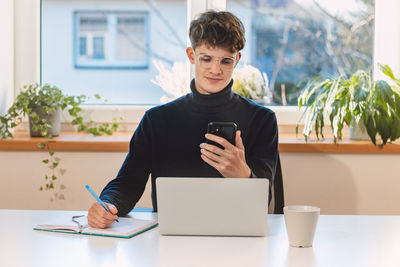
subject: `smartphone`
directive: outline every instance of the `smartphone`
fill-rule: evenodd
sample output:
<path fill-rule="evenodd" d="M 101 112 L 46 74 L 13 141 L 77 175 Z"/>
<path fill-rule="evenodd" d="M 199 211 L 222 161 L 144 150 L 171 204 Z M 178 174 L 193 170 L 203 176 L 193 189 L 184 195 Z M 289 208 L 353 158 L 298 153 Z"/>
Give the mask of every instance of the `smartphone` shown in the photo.
<path fill-rule="evenodd" d="M 235 123 L 231 122 L 212 122 L 208 123 L 207 133 L 213 134 L 224 138 L 232 144 L 235 145 L 235 138 L 237 129 L 237 125 Z M 214 145 L 220 148 L 225 149 L 219 144 L 214 142 L 207 139 L 207 143 Z"/>

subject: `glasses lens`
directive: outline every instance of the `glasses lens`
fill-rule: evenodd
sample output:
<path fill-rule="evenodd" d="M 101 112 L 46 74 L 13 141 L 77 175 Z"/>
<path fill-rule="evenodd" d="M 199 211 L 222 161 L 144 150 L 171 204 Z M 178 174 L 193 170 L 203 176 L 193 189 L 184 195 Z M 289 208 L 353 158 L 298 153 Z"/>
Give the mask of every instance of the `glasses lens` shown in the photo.
<path fill-rule="evenodd" d="M 199 63 L 201 67 L 207 69 L 207 68 L 211 68 L 214 60 L 214 57 L 207 55 L 200 55 L 198 58 Z M 222 70 L 226 70 L 228 71 L 233 69 L 235 65 L 235 60 L 232 58 L 221 58 L 223 59 L 217 61 L 219 61 L 219 64 Z"/>
<path fill-rule="evenodd" d="M 221 67 L 227 69 L 232 69 L 234 66 L 234 59 L 230 58 L 225 58 L 221 59 Z"/>
<path fill-rule="evenodd" d="M 200 56 L 199 57 L 199 61 L 202 66 L 206 67 L 210 67 L 212 63 L 212 57 L 207 55 L 202 55 Z"/>

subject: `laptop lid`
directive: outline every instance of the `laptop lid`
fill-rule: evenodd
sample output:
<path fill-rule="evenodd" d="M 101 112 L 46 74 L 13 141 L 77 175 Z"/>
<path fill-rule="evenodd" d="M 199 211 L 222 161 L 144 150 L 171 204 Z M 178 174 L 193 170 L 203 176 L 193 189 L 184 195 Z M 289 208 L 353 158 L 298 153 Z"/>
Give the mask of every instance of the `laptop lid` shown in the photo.
<path fill-rule="evenodd" d="M 269 179 L 217 178 L 185 178 L 160 177 L 156 178 L 157 193 L 158 215 L 159 230 L 162 235 L 217 235 L 240 236 L 265 236 L 267 229 L 267 215 L 268 203 L 269 183 Z"/>

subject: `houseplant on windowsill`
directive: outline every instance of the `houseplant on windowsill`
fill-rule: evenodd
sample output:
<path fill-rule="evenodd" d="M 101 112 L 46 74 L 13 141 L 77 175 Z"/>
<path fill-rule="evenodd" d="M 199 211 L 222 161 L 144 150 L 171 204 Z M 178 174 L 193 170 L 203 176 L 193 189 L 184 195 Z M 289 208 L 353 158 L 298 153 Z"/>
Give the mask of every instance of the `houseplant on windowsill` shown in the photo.
<path fill-rule="evenodd" d="M 348 78 L 342 75 L 335 78 L 323 78 L 319 77 L 312 79 L 304 89 L 298 100 L 298 107 L 307 106 L 302 117 L 305 116 L 303 134 L 307 142 L 312 130 L 313 123 L 315 126 L 316 138 L 323 137 L 324 118 L 327 114 L 331 123 L 331 127 L 335 143 L 342 138 L 342 130 L 345 125 L 352 127 L 352 123 L 361 124 L 365 129 L 369 137 L 373 144 L 377 145 L 377 136 L 381 138 L 380 146 L 393 141 L 400 137 L 400 80 L 395 78 L 389 66 L 385 65 L 379 65 L 381 71 L 396 83 L 390 86 L 386 81 L 382 80 L 373 81 L 372 75 L 364 71 L 360 70 L 356 72 Z M 296 128 L 296 134 L 298 132 L 299 123 Z"/>
<path fill-rule="evenodd" d="M 93 121 L 85 121 L 83 117 L 83 109 L 79 106 L 89 98 L 84 95 L 76 96 L 69 96 L 63 93 L 59 88 L 46 84 L 42 86 L 35 84 L 25 86 L 17 96 L 14 102 L 5 115 L 0 116 L 0 138 L 13 138 L 12 129 L 19 125 L 23 117 L 28 117 L 30 126 L 30 135 L 33 137 L 46 137 L 47 141 L 39 143 L 38 146 L 48 152 L 50 158 L 41 161 L 51 170 L 51 175 L 45 175 L 46 184 L 39 190 L 54 189 L 54 183 L 57 179 L 56 172 L 60 159 L 54 156 L 54 152 L 50 149 L 48 140 L 59 134 L 62 110 L 67 110 L 72 119 L 71 123 L 76 126 L 78 132 L 85 132 L 97 136 L 102 134 L 106 134 L 110 135 L 119 128 L 115 117 L 112 124 L 104 124 L 98 125 Z M 62 198 L 64 196 L 56 194 L 55 197 Z M 100 96 L 95 95 L 95 98 L 100 99 Z M 61 176 L 65 170 L 60 170 Z"/>
<path fill-rule="evenodd" d="M 272 98 L 268 86 L 268 78 L 265 72 L 260 73 L 262 72 L 255 67 L 251 65 L 244 64 L 244 66 L 242 67 L 235 68 L 233 74 L 234 84 L 233 82 L 232 90 L 242 96 L 252 100 L 260 104 L 270 104 Z"/>

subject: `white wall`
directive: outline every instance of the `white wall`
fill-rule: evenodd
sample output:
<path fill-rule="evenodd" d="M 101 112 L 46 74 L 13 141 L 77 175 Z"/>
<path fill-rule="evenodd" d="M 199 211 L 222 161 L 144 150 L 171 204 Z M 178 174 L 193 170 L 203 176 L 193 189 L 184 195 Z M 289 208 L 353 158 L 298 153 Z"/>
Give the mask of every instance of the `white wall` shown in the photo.
<path fill-rule="evenodd" d="M 281 157 L 282 161 L 285 195 L 286 204 L 304 204 L 321 206 L 321 213 L 338 214 L 393 214 L 400 215 L 400 166 L 396 163 L 400 162 L 400 155 L 392 155 L 384 154 L 380 155 L 368 154 L 331 154 L 309 153 L 282 153 Z"/>
<path fill-rule="evenodd" d="M 15 44 L 14 49 L 15 84 L 14 83 L 16 89 L 22 88 L 23 85 L 38 82 L 40 81 L 40 56 L 39 52 L 40 42 L 39 35 L 40 37 L 40 27 L 38 18 L 40 13 L 40 0 L 14 0 L 14 40 Z"/>
<path fill-rule="evenodd" d="M 281 153 L 286 204 L 304 204 L 320 206 L 323 214 L 393 214 L 400 215 L 400 168 L 396 162 L 400 162 L 400 155 L 337 154 L 303 153 Z M 45 152 L 20 152 L 0 151 L 0 209 L 51 209 L 86 210 L 94 201 L 84 187 L 87 183 L 98 193 L 117 173 L 127 153 L 119 152 L 57 152 L 56 155 L 61 159 L 59 169 L 66 169 L 64 175 L 59 176 L 60 181 L 67 187 L 63 190 L 58 191 L 64 194 L 66 200 L 49 201 L 55 191 L 39 191 L 40 186 L 44 184 L 44 175 L 49 171 L 41 161 L 47 157 Z M 150 186 L 138 206 L 151 207 L 150 194 Z"/>
<path fill-rule="evenodd" d="M 388 64 L 392 69 L 397 78 L 400 74 L 400 36 L 399 32 L 400 22 L 400 18 L 399 14 L 400 10 L 400 1 L 396 0 L 375 0 L 375 18 L 378 23 L 375 24 L 374 58 L 375 66 L 379 63 L 384 64 Z M 375 77 L 378 79 L 382 79 L 386 77 L 380 72 L 378 68 L 375 68 Z"/>
<path fill-rule="evenodd" d="M 0 28 L 0 35 L 2 38 L 0 44 L 0 111 L 0 115 L 3 115 L 12 101 L 13 97 L 14 75 L 14 33 L 13 20 L 14 5 L 13 0 L 2 0 L 0 4 L 0 25 L 4 26 Z"/>
<path fill-rule="evenodd" d="M 115 177 L 127 153 L 117 152 L 98 153 L 90 152 L 56 152 L 55 156 L 61 159 L 56 175 L 58 178 L 56 185 L 57 190 L 40 191 L 40 186 L 45 185 L 45 175 L 49 175 L 50 171 L 42 161 L 47 158 L 47 152 L 22 152 L 0 151 L 0 209 L 54 209 L 77 210 L 86 210 L 94 201 L 93 197 L 88 193 L 84 186 L 89 184 L 93 190 L 99 194 L 108 181 Z M 50 201 L 54 197 L 54 193 L 63 194 L 66 200 Z M 146 201 L 139 206 L 151 206 L 150 197 L 148 194 Z M 65 189 L 61 190 L 60 184 L 65 185 Z M 63 174 L 60 174 L 59 170 L 64 170 Z"/>

